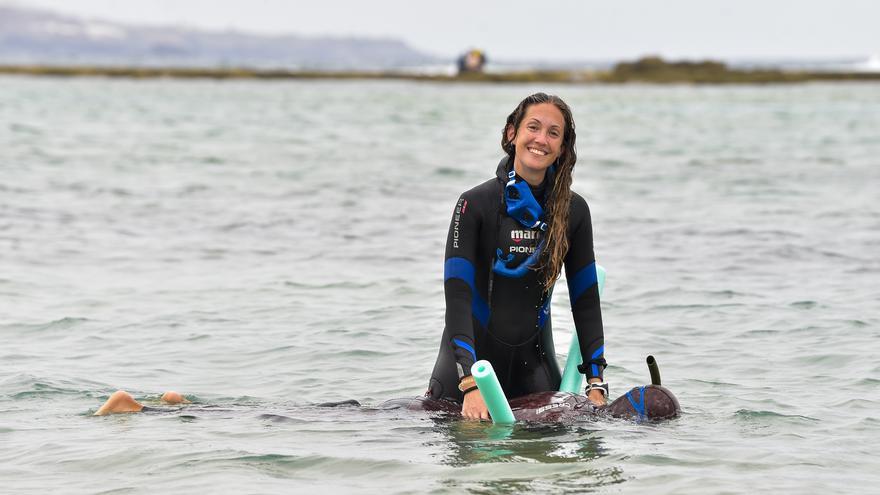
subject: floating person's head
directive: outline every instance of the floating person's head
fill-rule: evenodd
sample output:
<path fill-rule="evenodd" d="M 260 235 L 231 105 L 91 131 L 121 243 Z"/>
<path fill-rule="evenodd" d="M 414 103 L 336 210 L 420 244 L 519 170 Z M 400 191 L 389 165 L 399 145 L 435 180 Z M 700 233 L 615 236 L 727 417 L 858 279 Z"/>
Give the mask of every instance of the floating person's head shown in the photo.
<path fill-rule="evenodd" d="M 655 420 L 670 419 L 679 416 L 681 411 L 677 398 L 665 387 L 657 385 L 647 385 L 634 388 L 607 406 L 607 413 L 616 417 L 629 417 L 638 419 Z"/>

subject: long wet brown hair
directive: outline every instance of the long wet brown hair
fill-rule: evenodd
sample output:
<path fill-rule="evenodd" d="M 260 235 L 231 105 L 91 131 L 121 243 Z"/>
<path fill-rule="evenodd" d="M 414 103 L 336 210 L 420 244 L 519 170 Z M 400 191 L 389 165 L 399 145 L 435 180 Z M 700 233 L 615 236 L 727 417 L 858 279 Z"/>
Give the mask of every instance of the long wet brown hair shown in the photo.
<path fill-rule="evenodd" d="M 502 132 L 501 147 L 510 158 L 511 167 L 515 159 L 515 144 L 507 137 L 507 130 L 512 127 L 514 131 L 514 139 L 530 105 L 549 103 L 557 107 L 563 115 L 565 126 L 560 154 L 556 161 L 555 176 L 551 191 L 547 198 L 545 208 L 548 227 L 544 239 L 545 244 L 538 262 L 534 268 L 540 272 L 545 291 L 549 291 L 560 275 L 564 260 L 569 248 L 569 242 L 567 234 L 569 211 L 572 194 L 571 190 L 572 174 L 577 158 L 575 145 L 576 139 L 575 126 L 570 108 L 560 97 L 543 93 L 536 93 L 523 99 L 509 116 Z"/>

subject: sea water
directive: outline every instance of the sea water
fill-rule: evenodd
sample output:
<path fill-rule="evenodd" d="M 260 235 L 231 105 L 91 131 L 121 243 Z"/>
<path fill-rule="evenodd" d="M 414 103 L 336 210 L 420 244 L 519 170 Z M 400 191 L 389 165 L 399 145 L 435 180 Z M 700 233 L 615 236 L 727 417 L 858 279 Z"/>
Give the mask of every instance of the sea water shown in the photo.
<path fill-rule="evenodd" d="M 880 484 L 876 446 L 880 439 L 880 205 L 880 84 L 811 84 L 784 86 L 545 86 L 363 81 L 259 81 L 67 79 L 0 77 L 0 493 L 145 493 L 192 490 L 234 493 L 450 493 L 593 492 L 712 493 L 866 493 Z M 561 425 L 520 425 L 512 430 L 410 412 L 369 410 L 386 399 L 424 394 L 443 331 L 443 256 L 447 229 L 458 194 L 494 175 L 503 121 L 519 100 L 538 89 L 561 95 L 574 109 L 579 157 L 572 184 L 591 207 L 597 259 L 609 270 L 602 306 L 612 398 L 649 380 L 644 356 L 656 355 L 665 385 L 678 394 L 683 417 L 656 425 L 600 418 Z M 160 413 L 92 417 L 98 406 L 116 389 L 126 389 L 152 406 L 167 388 L 186 393 L 197 405 Z M 572 329 L 565 281 L 558 283 L 552 309 L 557 350 L 566 350 Z M 366 407 L 325 409 L 314 404 L 355 398 Z"/>

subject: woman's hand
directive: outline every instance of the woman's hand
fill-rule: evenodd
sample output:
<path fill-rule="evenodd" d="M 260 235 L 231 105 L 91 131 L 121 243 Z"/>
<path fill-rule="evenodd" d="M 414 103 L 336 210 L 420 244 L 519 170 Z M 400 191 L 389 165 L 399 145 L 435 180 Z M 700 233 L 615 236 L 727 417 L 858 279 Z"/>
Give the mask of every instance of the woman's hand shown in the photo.
<path fill-rule="evenodd" d="M 462 410 L 462 415 L 465 419 L 482 420 L 489 420 L 489 413 L 481 394 L 478 389 L 469 392 L 464 395 Z"/>
<path fill-rule="evenodd" d="M 603 390 L 598 388 L 593 388 L 591 391 L 588 386 L 589 393 L 588 391 L 587 398 L 597 406 L 602 406 L 606 404 L 607 400 Z M 592 384 L 596 383 L 601 384 L 602 380 L 599 378 L 591 378 L 588 380 L 588 384 Z M 604 386 L 607 388 L 607 385 Z"/>
<path fill-rule="evenodd" d="M 605 396 L 601 390 L 595 389 L 591 390 L 587 397 L 592 402 L 598 406 L 606 405 L 606 400 Z"/>

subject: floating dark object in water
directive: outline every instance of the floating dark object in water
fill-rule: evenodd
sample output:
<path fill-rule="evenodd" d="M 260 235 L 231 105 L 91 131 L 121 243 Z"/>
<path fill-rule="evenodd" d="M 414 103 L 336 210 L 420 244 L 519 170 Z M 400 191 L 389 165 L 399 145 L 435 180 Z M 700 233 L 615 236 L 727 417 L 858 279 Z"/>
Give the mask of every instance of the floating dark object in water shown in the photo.
<path fill-rule="evenodd" d="M 648 385 L 640 387 L 635 387 L 609 404 L 598 407 L 584 396 L 566 392 L 548 391 L 535 393 L 509 400 L 511 409 L 517 421 L 538 422 L 558 422 L 590 418 L 600 416 L 645 420 L 660 420 L 676 418 L 680 413 L 680 406 L 676 397 L 665 387 L 658 385 Z M 460 414 L 462 405 L 454 401 L 433 399 L 425 397 L 388 400 L 378 407 L 385 409 L 399 409 Z"/>
<path fill-rule="evenodd" d="M 552 391 L 538 392 L 515 398 L 509 401 L 510 408 L 516 421 L 543 422 L 555 422 L 601 416 L 645 420 L 658 420 L 671 419 L 680 415 L 681 410 L 678 400 L 671 391 L 661 385 L 659 367 L 654 357 L 649 355 L 646 360 L 653 384 L 633 388 L 609 404 L 598 406 L 582 395 L 561 391 Z M 392 399 L 378 406 L 383 409 L 402 409 L 461 414 L 461 403 L 449 400 L 419 397 L 408 399 Z"/>
<path fill-rule="evenodd" d="M 315 406 L 319 407 L 359 407 L 362 405 L 358 401 L 353 399 L 338 401 L 332 402 L 328 402 L 320 403 Z"/>

